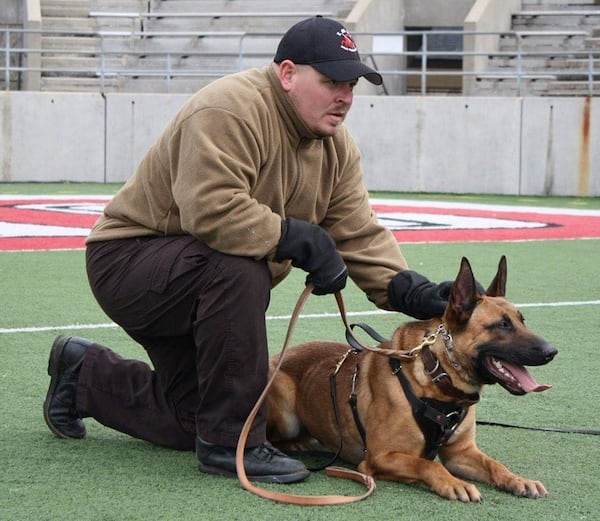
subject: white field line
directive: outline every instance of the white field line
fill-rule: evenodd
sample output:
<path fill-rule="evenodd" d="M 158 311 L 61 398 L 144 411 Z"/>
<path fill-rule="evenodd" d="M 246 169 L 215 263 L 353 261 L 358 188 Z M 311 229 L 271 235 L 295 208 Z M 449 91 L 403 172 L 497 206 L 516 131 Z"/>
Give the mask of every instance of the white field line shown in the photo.
<path fill-rule="evenodd" d="M 46 326 L 11 328 L 0 328 L 0 334 L 15 334 L 30 333 L 50 331 L 65 331 L 95 329 L 113 328 L 120 327 L 116 324 L 111 322 L 110 323 L 88 324 L 73 324 L 58 326 Z M 600 305 L 600 300 L 592 300 L 590 301 L 572 301 L 541 303 L 534 303 L 514 304 L 519 308 L 569 307 L 576 306 L 596 306 Z M 390 314 L 395 313 L 381 310 L 372 310 L 370 311 L 363 311 L 347 312 L 347 317 L 360 316 L 368 316 Z M 327 313 L 301 314 L 300 319 L 318 319 L 335 317 L 339 317 L 339 313 Z M 266 320 L 290 320 L 291 315 L 267 315 Z"/>

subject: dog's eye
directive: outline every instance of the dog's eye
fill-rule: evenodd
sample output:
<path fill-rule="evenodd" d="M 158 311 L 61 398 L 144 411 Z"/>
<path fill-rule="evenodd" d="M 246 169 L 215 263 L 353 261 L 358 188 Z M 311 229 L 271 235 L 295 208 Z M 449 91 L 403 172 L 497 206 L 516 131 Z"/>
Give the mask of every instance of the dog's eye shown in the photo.
<path fill-rule="evenodd" d="M 512 330 L 513 329 L 513 325 L 509 318 L 504 318 L 496 324 L 498 328 L 503 329 L 508 329 Z"/>
<path fill-rule="evenodd" d="M 495 329 L 499 329 L 503 330 L 510 331 L 514 330 L 514 325 L 510 317 L 505 314 L 501 319 L 496 322 L 490 324 L 489 327 L 490 330 Z"/>

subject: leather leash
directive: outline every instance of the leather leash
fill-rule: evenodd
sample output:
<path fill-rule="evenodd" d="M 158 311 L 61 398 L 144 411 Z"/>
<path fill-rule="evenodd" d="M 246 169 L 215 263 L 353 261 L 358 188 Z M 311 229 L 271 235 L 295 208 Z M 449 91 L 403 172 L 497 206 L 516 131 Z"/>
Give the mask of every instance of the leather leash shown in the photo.
<path fill-rule="evenodd" d="M 278 362 L 266 386 L 249 415 L 242 429 L 236 451 L 236 467 L 238 479 L 244 489 L 259 496 L 276 502 L 301 505 L 329 505 L 353 503 L 367 498 L 373 493 L 376 487 L 374 479 L 370 476 L 356 471 L 340 467 L 327 467 L 325 471 L 327 476 L 352 480 L 367 486 L 367 491 L 361 495 L 352 496 L 338 495 L 325 495 L 309 496 L 284 493 L 255 486 L 248 479 L 244 466 L 244 453 L 248 436 L 252 425 L 267 396 L 276 375 L 282 365 L 284 353 L 288 346 L 294 329 L 303 306 L 314 288 L 312 284 L 308 284 L 299 297 L 291 317 L 283 347 L 279 356 Z M 341 293 L 335 294 L 343 321 L 348 331 L 352 331 L 347 321 Z"/>
<path fill-rule="evenodd" d="M 370 327 L 364 324 L 349 324 L 347 318 L 344 302 L 341 294 L 339 291 L 335 296 L 342 320 L 346 329 L 346 338 L 350 346 L 357 352 L 367 350 L 384 356 L 393 357 L 405 361 L 412 361 L 419 354 L 423 344 L 409 350 L 399 350 L 388 348 L 383 348 L 379 346 L 372 346 L 361 344 L 356 338 L 353 333 L 354 326 L 358 326 L 365 331 L 374 339 L 381 343 L 388 342 L 385 338 L 380 335 Z"/>

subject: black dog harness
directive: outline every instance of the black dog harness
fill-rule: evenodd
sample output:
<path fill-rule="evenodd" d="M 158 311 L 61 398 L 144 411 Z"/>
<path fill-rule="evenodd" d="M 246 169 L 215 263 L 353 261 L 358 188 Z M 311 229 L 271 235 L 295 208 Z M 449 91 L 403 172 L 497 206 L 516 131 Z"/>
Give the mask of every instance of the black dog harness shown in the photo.
<path fill-rule="evenodd" d="M 467 414 L 468 407 L 463 407 L 453 403 L 449 403 L 427 398 L 418 398 L 414 393 L 406 377 L 403 373 L 401 361 L 395 358 L 388 358 L 392 373 L 396 375 L 411 406 L 413 416 L 420 428 L 425 438 L 425 459 L 434 460 L 440 447 L 447 443 Z"/>
<path fill-rule="evenodd" d="M 432 399 L 417 397 L 402 370 L 402 360 L 387 353 L 392 373 L 396 375 L 411 406 L 413 416 L 420 428 L 425 439 L 425 459 L 434 460 L 440 448 L 447 443 L 467 414 L 468 407 L 479 400 L 479 393 L 468 394 L 454 387 L 451 380 L 429 348 L 440 334 L 444 339 L 446 351 L 452 351 L 452 337 L 442 324 L 435 333 L 427 337 L 420 346 L 407 353 L 409 359 L 421 353 L 425 370 L 431 377 L 434 383 L 447 395 L 455 399 L 455 404 Z M 350 354 L 358 354 L 363 347 L 351 338 L 347 338 L 351 347 L 338 363 L 334 371 L 330 376 L 330 387 L 336 422 L 340 430 L 339 415 L 336 394 L 336 375 Z M 349 401 L 355 424 L 363 443 L 363 451 L 367 452 L 366 441 L 366 431 L 360 419 L 355 389 L 359 375 L 360 367 L 357 362 L 352 379 L 352 386 Z M 352 324 L 349 328 L 359 326 L 375 339 L 381 342 L 386 340 L 365 324 Z M 334 461 L 342 451 L 341 429 L 339 445 Z"/>
<path fill-rule="evenodd" d="M 431 460 L 435 459 L 440 447 L 447 443 L 465 417 L 468 411 L 468 407 L 461 406 L 454 403 L 443 402 L 438 400 L 416 397 L 406 377 L 403 373 L 401 361 L 395 358 L 388 358 L 393 373 L 397 376 L 405 395 L 411 406 L 413 416 L 420 428 L 425 439 L 425 458 Z M 360 367 L 357 362 L 352 379 L 352 389 L 348 399 L 356 426 L 363 443 L 363 451 L 366 452 L 366 432 L 359 415 L 357 396 L 355 389 Z M 335 407 L 336 421 L 338 418 L 337 406 Z M 339 456 L 341 445 L 335 457 Z M 331 385 L 335 386 L 334 379 Z"/>

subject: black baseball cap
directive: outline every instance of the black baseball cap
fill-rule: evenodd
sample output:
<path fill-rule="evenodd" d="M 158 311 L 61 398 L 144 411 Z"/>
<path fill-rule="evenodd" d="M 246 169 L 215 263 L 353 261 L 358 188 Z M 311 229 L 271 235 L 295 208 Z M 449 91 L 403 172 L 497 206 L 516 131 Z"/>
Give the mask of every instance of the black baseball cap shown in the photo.
<path fill-rule="evenodd" d="M 381 75 L 366 65 L 361 61 L 359 53 L 350 33 L 339 22 L 318 15 L 299 22 L 290 28 L 281 39 L 274 60 L 276 64 L 288 59 L 297 64 L 303 64 L 310 65 L 318 71 L 333 80 L 343 82 L 356 80 L 360 77 L 364 77 L 373 84 L 380 85 L 383 81 Z"/>

